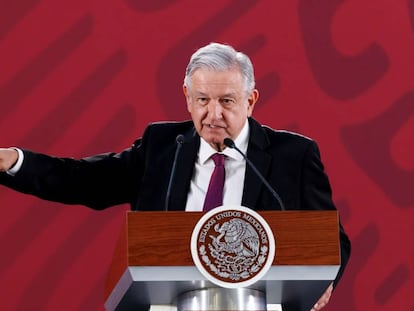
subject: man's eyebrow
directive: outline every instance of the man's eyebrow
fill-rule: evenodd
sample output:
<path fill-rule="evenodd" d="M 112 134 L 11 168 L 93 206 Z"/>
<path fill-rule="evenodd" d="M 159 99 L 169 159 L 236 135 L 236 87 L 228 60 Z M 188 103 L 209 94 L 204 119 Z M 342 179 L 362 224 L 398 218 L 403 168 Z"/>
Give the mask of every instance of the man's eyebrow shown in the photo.
<path fill-rule="evenodd" d="M 223 95 L 219 96 L 222 97 L 235 97 L 238 95 L 234 92 L 230 93 L 227 93 Z"/>
<path fill-rule="evenodd" d="M 218 98 L 231 97 L 237 97 L 237 93 L 233 92 L 229 92 L 231 93 L 226 93 L 218 96 Z M 196 91 L 195 94 L 197 96 L 210 97 L 209 95 L 205 93 L 200 91 Z"/>
<path fill-rule="evenodd" d="M 203 92 L 199 91 L 196 91 L 196 95 L 201 96 L 208 97 L 208 95 Z"/>

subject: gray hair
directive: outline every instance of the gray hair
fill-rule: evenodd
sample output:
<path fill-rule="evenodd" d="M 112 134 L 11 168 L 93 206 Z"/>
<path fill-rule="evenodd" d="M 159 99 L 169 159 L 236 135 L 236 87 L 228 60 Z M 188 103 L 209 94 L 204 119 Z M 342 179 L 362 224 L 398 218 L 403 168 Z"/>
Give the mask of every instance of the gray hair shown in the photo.
<path fill-rule="evenodd" d="M 255 83 L 253 66 L 248 56 L 241 52 L 236 51 L 232 46 L 218 43 L 211 43 L 197 50 L 191 57 L 185 72 L 184 84 L 188 89 L 190 86 L 190 78 L 195 71 L 200 68 L 206 68 L 211 70 L 222 71 L 228 70 L 234 68 L 238 68 L 244 79 L 244 87 L 246 92 L 248 93 L 252 92 L 255 87 Z"/>

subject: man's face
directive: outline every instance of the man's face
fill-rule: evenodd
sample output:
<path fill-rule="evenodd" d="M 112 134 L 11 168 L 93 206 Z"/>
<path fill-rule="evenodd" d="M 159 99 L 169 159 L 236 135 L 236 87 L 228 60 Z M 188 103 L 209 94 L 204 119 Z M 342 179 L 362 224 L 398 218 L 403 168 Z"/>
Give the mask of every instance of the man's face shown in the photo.
<path fill-rule="evenodd" d="M 229 137 L 234 140 L 241 131 L 248 117 L 251 116 L 254 106 L 258 98 L 258 91 L 254 90 L 250 95 L 246 93 L 244 87 L 244 82 L 241 74 L 238 69 L 233 69 L 225 71 L 217 71 L 206 69 L 197 69 L 190 78 L 190 84 L 188 88 L 184 86 L 183 89 L 187 102 L 187 108 L 190 113 L 198 134 L 214 148 L 219 151 L 225 148 L 223 142 L 224 138 Z"/>

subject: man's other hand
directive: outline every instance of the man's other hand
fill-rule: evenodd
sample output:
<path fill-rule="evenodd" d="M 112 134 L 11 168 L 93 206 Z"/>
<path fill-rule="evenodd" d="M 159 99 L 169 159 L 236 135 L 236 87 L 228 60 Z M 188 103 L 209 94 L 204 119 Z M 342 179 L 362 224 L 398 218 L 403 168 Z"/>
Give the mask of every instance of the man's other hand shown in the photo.
<path fill-rule="evenodd" d="M 312 311 L 318 311 L 325 307 L 328 303 L 330 299 L 333 289 L 333 283 L 331 283 L 324 293 L 313 307 L 311 310 Z"/>

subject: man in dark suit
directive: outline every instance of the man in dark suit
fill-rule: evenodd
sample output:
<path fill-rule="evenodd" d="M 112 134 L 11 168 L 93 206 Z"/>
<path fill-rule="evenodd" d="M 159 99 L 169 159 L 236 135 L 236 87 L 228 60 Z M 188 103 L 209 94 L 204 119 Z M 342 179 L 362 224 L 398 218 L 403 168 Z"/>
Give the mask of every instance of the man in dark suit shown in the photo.
<path fill-rule="evenodd" d="M 21 149 L 9 148 L 0 149 L 0 183 L 21 192 L 35 195 L 44 199 L 70 204 L 82 204 L 95 209 L 101 209 L 128 202 L 133 210 L 161 210 L 166 208 L 172 210 L 201 211 L 214 165 L 211 156 L 216 153 L 224 154 L 226 175 L 223 197 L 223 205 L 242 205 L 256 210 L 281 209 L 280 203 L 260 181 L 242 156 L 234 150 L 225 146 L 224 139 L 228 137 L 242 150 L 279 194 L 287 210 L 334 210 L 329 182 L 324 170 L 316 143 L 311 139 L 286 131 L 277 131 L 261 125 L 252 118 L 253 109 L 259 95 L 254 83 L 253 67 L 248 57 L 227 45 L 212 43 L 195 52 L 187 66 L 183 89 L 192 121 L 149 124 L 141 138 L 129 148 L 119 153 L 107 153 L 78 160 L 70 158 L 58 158 Z M 350 255 L 350 242 L 340 225 L 342 267 L 336 279 L 312 310 L 321 310 L 329 300 L 333 288 L 340 278 Z M 167 205 L 165 199 L 177 146 L 176 138 L 183 134 L 183 143 L 177 158 L 176 175 Z"/>

